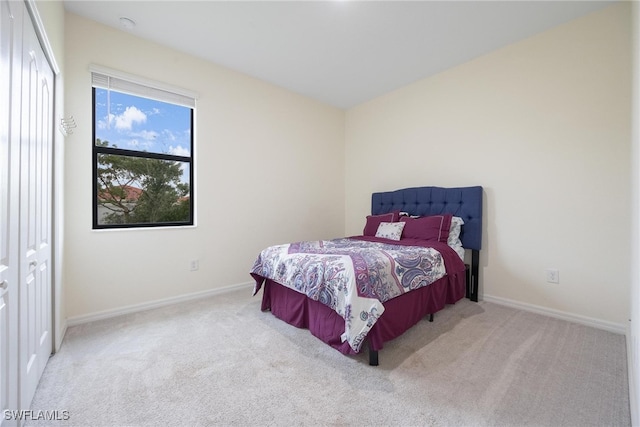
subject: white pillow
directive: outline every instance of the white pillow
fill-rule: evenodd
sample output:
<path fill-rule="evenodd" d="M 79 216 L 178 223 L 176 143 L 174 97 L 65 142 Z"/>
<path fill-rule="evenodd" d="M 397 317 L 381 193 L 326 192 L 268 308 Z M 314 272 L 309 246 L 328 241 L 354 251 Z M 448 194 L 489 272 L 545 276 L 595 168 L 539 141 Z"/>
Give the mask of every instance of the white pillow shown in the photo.
<path fill-rule="evenodd" d="M 384 238 L 399 241 L 401 237 L 405 222 L 381 222 L 374 237 Z"/>
<path fill-rule="evenodd" d="M 464 249 L 461 241 L 459 237 L 461 232 L 461 227 L 464 223 L 463 218 L 453 216 L 452 219 L 447 242 L 449 246 L 453 248 L 464 262 Z"/>
<path fill-rule="evenodd" d="M 461 226 L 465 224 L 462 218 L 453 216 L 452 218 L 448 238 L 448 245 L 453 246 L 459 243 L 461 244 L 459 238 L 461 231 Z"/>

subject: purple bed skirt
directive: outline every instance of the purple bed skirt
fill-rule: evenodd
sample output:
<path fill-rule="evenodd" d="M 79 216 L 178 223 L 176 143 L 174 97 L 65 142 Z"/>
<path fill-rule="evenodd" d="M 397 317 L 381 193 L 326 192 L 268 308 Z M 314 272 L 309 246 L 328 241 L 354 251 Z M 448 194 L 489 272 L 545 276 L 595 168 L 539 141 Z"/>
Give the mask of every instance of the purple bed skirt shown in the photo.
<path fill-rule="evenodd" d="M 436 313 L 447 304 L 453 304 L 465 296 L 466 286 L 465 272 L 461 271 L 444 277 L 428 286 L 410 292 L 394 298 L 384 303 L 385 310 L 368 335 L 368 349 L 376 351 L 381 350 L 386 342 L 399 336 L 427 315 Z M 276 282 L 266 279 L 263 288 L 262 311 L 269 310 L 278 318 L 296 327 L 309 329 L 312 334 L 327 344 L 344 354 L 354 354 L 355 352 L 346 341 L 342 342 L 340 337 L 344 332 L 344 319 L 335 312 L 326 306 Z"/>

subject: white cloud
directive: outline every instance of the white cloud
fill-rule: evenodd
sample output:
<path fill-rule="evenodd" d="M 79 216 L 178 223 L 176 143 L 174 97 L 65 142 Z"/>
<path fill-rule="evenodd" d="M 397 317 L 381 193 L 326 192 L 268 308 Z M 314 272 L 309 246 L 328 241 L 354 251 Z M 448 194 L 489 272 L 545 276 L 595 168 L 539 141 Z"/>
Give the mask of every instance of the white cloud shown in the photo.
<path fill-rule="evenodd" d="M 142 123 L 146 122 L 147 117 L 144 112 L 143 112 L 134 106 L 128 106 L 122 114 L 115 116 L 111 114 L 110 121 L 115 122 L 116 129 L 121 130 L 131 130 L 134 123 Z"/>
<path fill-rule="evenodd" d="M 190 154 L 189 150 L 181 146 L 175 146 L 177 147 L 169 146 L 169 153 L 175 155 L 188 157 Z"/>

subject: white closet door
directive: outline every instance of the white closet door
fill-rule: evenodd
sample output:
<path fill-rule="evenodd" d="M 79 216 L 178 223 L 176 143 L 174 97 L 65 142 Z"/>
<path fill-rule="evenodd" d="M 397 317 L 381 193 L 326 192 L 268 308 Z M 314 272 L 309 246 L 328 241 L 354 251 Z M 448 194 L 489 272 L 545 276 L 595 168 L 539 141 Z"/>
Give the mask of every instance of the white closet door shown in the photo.
<path fill-rule="evenodd" d="M 18 410 L 18 305 L 19 273 L 18 268 L 19 252 L 18 248 L 19 234 L 19 185 L 19 159 L 11 160 L 12 156 L 19 155 L 19 115 L 12 112 L 12 105 L 19 105 L 21 93 L 12 92 L 12 83 L 14 78 L 20 81 L 21 60 L 16 61 L 21 52 L 22 12 L 22 2 L 1 1 L 0 6 L 0 412 L 5 415 L 5 410 Z M 7 420 L 2 416 L 0 426 L 16 425 L 15 420 Z"/>
<path fill-rule="evenodd" d="M 22 60 L 22 87 L 20 163 L 21 170 L 20 189 L 20 293 L 19 306 L 20 328 L 19 380 L 21 388 L 19 405 L 25 409 L 29 407 L 39 380 L 52 350 L 51 271 L 51 239 L 52 195 L 51 181 L 53 125 L 53 73 L 41 47 L 24 5 L 23 8 L 24 22 Z"/>

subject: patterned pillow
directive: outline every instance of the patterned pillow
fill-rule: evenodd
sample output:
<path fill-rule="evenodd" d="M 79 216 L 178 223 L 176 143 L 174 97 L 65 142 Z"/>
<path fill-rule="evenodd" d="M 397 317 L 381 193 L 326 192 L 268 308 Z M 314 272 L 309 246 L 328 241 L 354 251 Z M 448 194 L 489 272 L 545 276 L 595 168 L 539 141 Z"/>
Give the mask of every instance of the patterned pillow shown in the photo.
<path fill-rule="evenodd" d="M 375 237 L 384 238 L 399 241 L 401 237 L 405 224 L 404 222 L 381 222 L 375 235 Z"/>
<path fill-rule="evenodd" d="M 463 219 L 459 217 L 452 217 L 447 244 L 454 250 L 463 261 L 465 260 L 465 250 L 460 239 L 461 228 L 464 223 Z"/>
<path fill-rule="evenodd" d="M 451 246 L 462 245 L 459 238 L 461 231 L 461 226 L 465 224 L 462 218 L 453 216 L 451 220 L 451 224 L 448 237 L 448 245 Z"/>

